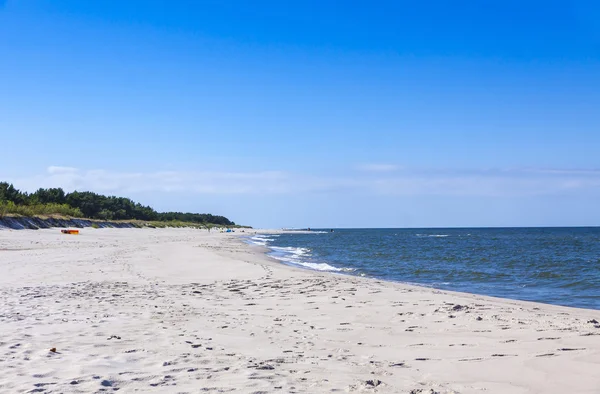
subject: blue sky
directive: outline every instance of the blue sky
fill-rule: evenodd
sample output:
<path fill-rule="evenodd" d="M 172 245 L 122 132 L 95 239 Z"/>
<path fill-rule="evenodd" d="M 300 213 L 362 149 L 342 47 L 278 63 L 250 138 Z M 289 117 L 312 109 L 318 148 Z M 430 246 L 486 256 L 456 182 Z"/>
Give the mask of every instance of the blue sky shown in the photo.
<path fill-rule="evenodd" d="M 222 213 L 237 222 L 264 227 L 374 227 L 594 225 L 600 224 L 600 24 L 600 7 L 590 1 L 406 1 L 354 2 L 210 1 L 0 1 L 0 177 L 26 190 L 52 186 L 127 196 L 160 209 Z"/>

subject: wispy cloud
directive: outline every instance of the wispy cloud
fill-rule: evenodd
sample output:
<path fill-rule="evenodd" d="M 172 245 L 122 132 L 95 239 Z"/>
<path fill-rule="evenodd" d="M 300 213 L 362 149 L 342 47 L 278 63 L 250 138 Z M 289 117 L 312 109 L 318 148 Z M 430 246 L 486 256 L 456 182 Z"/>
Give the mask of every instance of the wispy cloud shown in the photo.
<path fill-rule="evenodd" d="M 365 164 L 362 164 L 358 166 L 359 171 L 372 172 L 392 172 L 400 169 L 402 168 L 398 166 L 393 164 L 375 163 L 369 163 Z"/>
<path fill-rule="evenodd" d="M 592 193 L 600 194 L 600 171 L 592 169 L 510 169 L 460 170 L 410 169 L 382 170 L 366 173 L 351 172 L 345 175 L 312 175 L 274 171 L 250 172 L 193 172 L 181 171 L 125 172 L 102 170 L 86 170 L 69 167 L 50 166 L 44 174 L 18 179 L 8 179 L 21 189 L 33 191 L 40 187 L 61 187 L 68 191 L 77 190 L 88 190 L 109 194 L 129 194 L 146 192 L 238 195 L 261 194 L 346 193 L 359 193 L 377 195 L 406 196 L 444 195 L 451 196 L 491 196 L 495 197 Z"/>
<path fill-rule="evenodd" d="M 279 185 L 287 183 L 287 175 L 282 172 L 273 171 L 257 172 L 194 172 L 172 171 L 142 172 L 122 172 L 102 170 L 84 170 L 71 167 L 49 166 L 45 174 L 13 180 L 22 189 L 33 191 L 40 187 L 61 187 L 68 191 L 79 190 L 88 190 L 105 193 L 173 192 L 187 192 L 207 194 L 212 193 L 231 194 L 276 193 L 284 191 Z"/>
<path fill-rule="evenodd" d="M 78 169 L 73 167 L 53 166 L 51 166 L 47 168 L 47 172 L 52 175 L 61 174 L 70 174 L 78 172 Z"/>
<path fill-rule="evenodd" d="M 559 175 L 575 175 L 573 176 L 581 175 L 585 175 L 600 176 L 600 169 L 567 169 L 551 168 L 547 169 L 531 168 L 527 168 L 522 170 L 523 172 L 527 172 L 540 174 Z"/>

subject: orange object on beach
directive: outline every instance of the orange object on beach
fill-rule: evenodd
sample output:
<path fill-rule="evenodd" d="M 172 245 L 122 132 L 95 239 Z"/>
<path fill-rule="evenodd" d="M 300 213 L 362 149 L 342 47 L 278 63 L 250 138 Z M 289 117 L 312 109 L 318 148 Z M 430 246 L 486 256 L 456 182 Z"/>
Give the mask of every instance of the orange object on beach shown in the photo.
<path fill-rule="evenodd" d="M 67 234 L 72 234 L 76 235 L 79 234 L 79 230 L 65 229 L 61 230 L 62 233 Z"/>

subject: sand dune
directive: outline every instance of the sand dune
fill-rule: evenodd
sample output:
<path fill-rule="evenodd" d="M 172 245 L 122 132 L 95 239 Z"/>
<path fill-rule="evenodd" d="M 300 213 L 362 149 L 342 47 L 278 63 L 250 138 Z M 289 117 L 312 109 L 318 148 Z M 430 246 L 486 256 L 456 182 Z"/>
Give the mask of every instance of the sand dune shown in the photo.
<path fill-rule="evenodd" d="M 57 230 L 23 231 L 0 231 L 0 392 L 89 393 L 95 392 L 240 393 L 323 393 L 328 392 L 431 393 L 600 393 L 600 312 L 461 294 L 361 278 L 297 270 L 269 260 L 260 248 L 244 245 L 236 235 L 181 229 L 84 229 L 79 236 L 64 236 Z"/>

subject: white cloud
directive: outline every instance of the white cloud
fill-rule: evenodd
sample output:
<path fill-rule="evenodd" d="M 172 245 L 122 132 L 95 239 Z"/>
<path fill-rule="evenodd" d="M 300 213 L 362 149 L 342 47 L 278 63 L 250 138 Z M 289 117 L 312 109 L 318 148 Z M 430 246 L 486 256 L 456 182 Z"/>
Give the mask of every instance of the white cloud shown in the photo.
<path fill-rule="evenodd" d="M 50 166 L 44 174 L 20 179 L 10 179 L 18 188 L 28 191 L 33 191 L 40 187 L 62 187 L 67 191 L 88 190 L 106 194 L 125 195 L 147 192 L 172 193 L 245 195 L 250 194 L 268 194 L 273 195 L 317 193 L 359 193 L 376 195 L 419 196 L 433 195 L 462 196 L 518 196 L 589 193 L 600 193 L 600 170 L 525 169 L 475 170 L 405 170 L 394 172 L 390 170 L 342 176 L 315 176 L 289 173 L 278 171 L 246 172 L 191 172 L 181 171 L 125 172 L 102 170 L 84 170 L 71 167 Z"/>
<path fill-rule="evenodd" d="M 358 169 L 362 171 L 371 172 L 392 172 L 400 169 L 402 168 L 398 166 L 393 164 L 373 163 L 369 163 L 371 164 L 363 164 L 358 166 Z"/>
<path fill-rule="evenodd" d="M 593 175 L 600 176 L 600 169 L 545 169 L 527 168 L 522 170 L 524 172 L 528 172 L 541 174 L 560 175 Z"/>
<path fill-rule="evenodd" d="M 148 192 L 189 192 L 207 194 L 238 194 L 261 193 L 274 193 L 286 191 L 280 186 L 288 183 L 287 175 L 281 172 L 273 171 L 248 173 L 240 172 L 190 172 L 170 171 L 148 172 L 122 172 L 102 170 L 83 170 L 71 167 L 49 166 L 45 174 L 32 177 L 12 180 L 16 186 L 25 190 L 33 191 L 40 187 L 61 187 L 68 191 L 77 190 L 81 191 L 88 190 L 108 194 Z"/>
<path fill-rule="evenodd" d="M 600 179 L 568 179 L 559 177 L 545 178 L 528 177 L 524 178 L 518 175 L 514 176 L 489 176 L 457 175 L 451 176 L 405 177 L 375 180 L 373 189 L 377 194 L 400 195 L 429 195 L 468 196 L 478 196 L 499 197 L 545 195 L 567 193 L 593 189 L 600 192 Z"/>
<path fill-rule="evenodd" d="M 47 172 L 50 174 L 54 174 L 75 173 L 79 171 L 76 168 L 70 167 L 55 166 L 51 166 L 47 168 Z"/>

